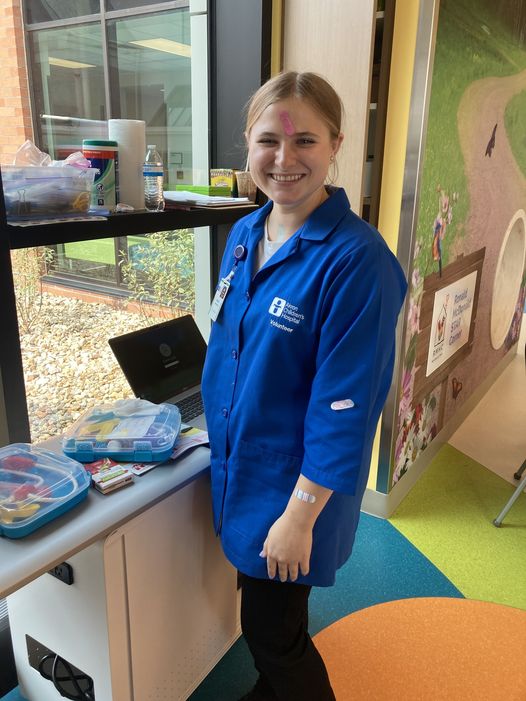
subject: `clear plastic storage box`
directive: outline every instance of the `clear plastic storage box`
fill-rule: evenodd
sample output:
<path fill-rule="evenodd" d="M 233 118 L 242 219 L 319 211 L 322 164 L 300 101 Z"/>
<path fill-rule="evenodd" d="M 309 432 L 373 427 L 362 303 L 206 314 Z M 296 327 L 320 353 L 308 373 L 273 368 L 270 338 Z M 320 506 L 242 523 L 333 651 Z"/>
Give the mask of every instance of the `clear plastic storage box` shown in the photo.
<path fill-rule="evenodd" d="M 86 497 L 90 482 L 90 476 L 79 462 L 66 457 L 29 444 L 19 443 L 0 448 L 0 534 L 12 538 L 23 537 L 67 511 Z"/>
<path fill-rule="evenodd" d="M 21 219 L 84 214 L 89 210 L 92 186 L 97 169 L 91 168 L 84 169 L 67 165 L 58 167 L 48 166 L 1 166 L 7 219 Z"/>
<path fill-rule="evenodd" d="M 128 462 L 160 462 L 169 458 L 180 431 L 181 419 L 179 410 L 176 406 L 168 404 L 154 404 L 145 400 L 131 399 L 100 405 L 89 410 L 79 418 L 65 434 L 62 447 L 65 454 L 82 462 L 90 462 L 106 457 Z"/>

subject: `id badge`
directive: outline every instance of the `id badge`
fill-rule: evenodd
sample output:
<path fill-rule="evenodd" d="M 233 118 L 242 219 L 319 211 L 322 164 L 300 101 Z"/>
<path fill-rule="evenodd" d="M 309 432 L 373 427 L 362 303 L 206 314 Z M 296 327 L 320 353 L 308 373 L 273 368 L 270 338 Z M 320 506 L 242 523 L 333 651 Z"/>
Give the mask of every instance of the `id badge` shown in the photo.
<path fill-rule="evenodd" d="M 209 316 L 212 321 L 216 321 L 221 310 L 222 306 L 230 287 L 230 280 L 226 278 L 222 278 L 217 288 L 213 299 L 211 305 L 209 312 Z"/>

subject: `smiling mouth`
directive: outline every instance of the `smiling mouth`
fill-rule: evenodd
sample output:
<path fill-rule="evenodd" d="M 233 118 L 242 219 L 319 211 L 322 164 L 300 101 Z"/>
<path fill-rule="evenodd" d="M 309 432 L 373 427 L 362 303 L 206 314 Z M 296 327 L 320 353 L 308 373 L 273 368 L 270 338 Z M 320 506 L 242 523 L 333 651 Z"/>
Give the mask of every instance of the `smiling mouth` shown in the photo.
<path fill-rule="evenodd" d="M 294 182 L 298 181 L 304 177 L 304 174 L 293 174 L 289 175 L 272 173 L 271 172 L 270 177 L 276 182 Z"/>

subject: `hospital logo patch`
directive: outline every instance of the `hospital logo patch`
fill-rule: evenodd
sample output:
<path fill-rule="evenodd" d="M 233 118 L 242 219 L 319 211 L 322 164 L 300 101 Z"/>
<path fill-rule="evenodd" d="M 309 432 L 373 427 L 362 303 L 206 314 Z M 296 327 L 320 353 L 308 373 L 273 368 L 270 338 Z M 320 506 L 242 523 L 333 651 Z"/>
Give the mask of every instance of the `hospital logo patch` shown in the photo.
<path fill-rule="evenodd" d="M 288 302 L 284 299 L 279 297 L 275 297 L 272 302 L 268 311 L 271 316 L 280 318 L 279 322 L 275 319 L 271 318 L 269 323 L 273 326 L 288 333 L 292 333 L 297 326 L 305 319 L 304 315 L 300 313 L 298 307 Z"/>
<path fill-rule="evenodd" d="M 269 313 L 277 317 L 281 316 L 285 308 L 286 300 L 278 297 L 275 297 L 272 303 L 269 308 Z"/>

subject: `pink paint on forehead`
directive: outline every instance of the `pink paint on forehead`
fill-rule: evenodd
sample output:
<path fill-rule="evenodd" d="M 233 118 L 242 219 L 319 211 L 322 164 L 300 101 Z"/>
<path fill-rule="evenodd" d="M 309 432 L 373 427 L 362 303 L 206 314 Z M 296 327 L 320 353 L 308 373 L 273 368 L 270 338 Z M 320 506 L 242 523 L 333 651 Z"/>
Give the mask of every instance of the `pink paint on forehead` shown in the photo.
<path fill-rule="evenodd" d="M 289 111 L 282 111 L 279 113 L 279 117 L 283 126 L 286 136 L 290 136 L 294 135 L 295 131 L 296 131 L 293 123 L 288 112 Z"/>

